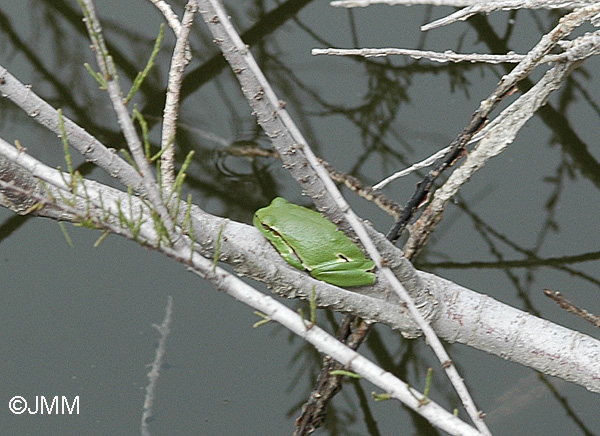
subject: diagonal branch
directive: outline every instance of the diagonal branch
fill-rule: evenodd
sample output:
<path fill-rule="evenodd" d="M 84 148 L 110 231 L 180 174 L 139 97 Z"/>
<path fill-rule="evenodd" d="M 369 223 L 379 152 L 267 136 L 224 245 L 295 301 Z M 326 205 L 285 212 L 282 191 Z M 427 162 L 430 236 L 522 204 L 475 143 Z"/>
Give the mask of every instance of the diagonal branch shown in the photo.
<path fill-rule="evenodd" d="M 115 151 L 109 149 L 103 144 L 74 122 L 63 115 L 64 128 L 70 143 L 87 161 L 99 166 L 126 186 L 131 186 L 134 191 L 143 195 L 145 191 L 142 180 L 138 172 L 128 163 L 117 155 Z M 32 91 L 30 87 L 22 83 L 0 65 L 0 94 L 8 98 L 26 113 L 35 121 L 57 135 L 63 134 L 59 125 L 58 111 Z"/>
<path fill-rule="evenodd" d="M 184 264 L 193 272 L 212 283 L 216 288 L 266 315 L 268 319 L 278 322 L 325 353 L 333 357 L 344 365 L 346 369 L 353 371 L 389 393 L 390 397 L 398 400 L 440 428 L 452 434 L 477 435 L 482 434 L 431 400 L 423 404 L 423 395 L 388 372 L 382 371 L 380 367 L 341 343 L 317 326 L 310 325 L 295 312 L 273 298 L 259 292 L 232 274 L 214 265 L 212 261 L 188 249 L 192 241 L 180 238 L 171 245 L 160 244 L 160 238 L 154 230 L 149 209 L 139 210 L 145 218 L 141 223 L 138 236 L 147 246 L 158 250 Z M 46 206 L 51 204 L 68 212 L 78 221 L 90 218 L 89 204 L 100 205 L 100 214 L 95 216 L 101 220 L 93 222 L 111 231 L 132 238 L 131 232 L 121 232 L 116 224 L 109 224 L 110 218 L 126 210 L 120 206 L 133 198 L 124 193 L 117 193 L 122 197 L 122 201 L 103 201 L 102 197 L 111 189 L 107 187 L 99 190 L 90 189 L 93 182 L 80 180 L 76 184 L 87 187 L 72 194 L 85 198 L 85 202 L 74 202 L 63 196 L 47 195 L 43 196 L 35 194 L 0 178 L 0 194 L 11 190 L 19 197 L 28 196 Z M 16 163 L 20 163 L 66 193 L 71 191 L 71 180 L 66 179 L 70 176 L 47 167 L 25 154 L 16 154 L 9 150 L 10 146 L 0 140 L 1 152 L 10 155 Z M 134 207 L 131 211 L 137 213 Z"/>
<path fill-rule="evenodd" d="M 488 160 L 502 152 L 510 145 L 521 128 L 547 100 L 549 94 L 560 87 L 570 72 L 580 64 L 580 61 L 560 63 L 546 73 L 542 79 L 526 93 L 520 97 L 506 109 L 478 135 L 481 139 L 477 147 L 469 153 L 463 164 L 451 174 L 443 186 L 436 190 L 433 199 L 416 223 L 412 226 L 409 238 L 404 247 L 405 253 L 409 256 L 414 256 L 424 246 L 427 239 L 440 221 L 446 205 L 450 199 L 456 195 L 461 187 L 466 184 L 473 174 L 484 166 Z"/>
<path fill-rule="evenodd" d="M 177 41 L 173 53 L 169 73 L 162 131 L 161 148 L 166 149 L 161 156 L 161 181 L 163 190 L 169 194 L 173 188 L 175 181 L 175 171 L 174 167 L 175 155 L 174 143 L 176 132 L 181 89 L 185 67 L 188 65 L 191 59 L 191 52 L 189 49 L 189 36 L 191 28 L 194 22 L 194 17 L 198 7 L 197 0 L 190 0 L 186 6 L 179 32 L 177 34 Z"/>
<path fill-rule="evenodd" d="M 430 30 L 457 22 L 466 20 L 474 15 L 482 13 L 489 14 L 492 12 L 501 10 L 505 11 L 519 9 L 575 9 L 580 8 L 594 4 L 595 0 L 581 1 L 547 0 L 496 0 L 487 2 L 478 2 L 470 6 L 464 8 L 452 14 L 421 27 L 422 31 Z"/>
<path fill-rule="evenodd" d="M 591 19 L 600 12 L 600 3 L 594 5 L 578 9 L 562 17 L 557 25 L 547 34 L 542 37 L 536 46 L 531 49 L 520 63 L 508 74 L 502 77 L 495 90 L 487 99 L 481 102 L 479 107 L 472 116 L 470 122 L 464 127 L 462 132 L 450 143 L 450 150 L 445 157 L 439 159 L 420 184 L 406 204 L 403 214 L 386 235 L 392 240 L 396 241 L 421 205 L 425 203 L 429 196 L 434 183 L 444 170 L 452 166 L 463 153 L 467 145 L 478 131 L 482 129 L 491 113 L 506 96 L 510 95 L 520 81 L 526 78 L 541 62 L 544 57 L 565 37 L 578 27 Z"/>
<path fill-rule="evenodd" d="M 328 200 L 337 206 L 358 237 L 379 271 L 406 306 L 426 337 L 456 390 L 471 419 L 482 433 L 490 434 L 465 385 L 435 332 L 421 314 L 407 291 L 387 265 L 375 246 L 362 222 L 353 212 L 329 176 L 325 168 L 320 164 L 289 115 L 278 102 L 277 97 L 256 63 L 251 53 L 243 43 L 228 18 L 220 3 L 215 0 L 206 0 L 201 2 L 201 13 L 226 59 L 230 63 L 240 82 L 245 96 L 257 114 L 258 121 L 271 139 L 275 147 L 292 174 L 305 190 L 314 192 L 316 186 L 325 188 L 326 192 L 321 189 L 311 196 L 318 206 Z M 298 177 L 299 169 L 294 166 L 298 159 L 305 160 L 312 168 L 307 177 Z M 295 145 L 290 146 L 278 142 L 279 137 L 289 137 L 295 141 Z M 280 119 L 284 131 L 273 131 L 270 125 Z M 312 183 L 308 183 L 306 179 L 311 179 Z"/>
<path fill-rule="evenodd" d="M 600 341 L 536 317 L 431 274 L 418 272 L 420 285 L 437 297 L 437 314 L 431 324 L 442 338 L 448 341 L 462 343 L 534 369 L 581 385 L 594 392 L 600 392 L 600 379 L 596 376 L 600 371 Z M 95 222 L 112 232 L 131 238 L 131 232 L 119 226 L 119 220 L 109 221 L 123 212 L 128 220 L 145 220 L 141 235 L 148 246 L 157 247 L 155 230 L 151 222 L 150 211 L 142 200 L 110 187 L 88 180 L 82 180 L 74 204 L 68 175 L 51 168 L 0 139 L 0 204 L 25 213 L 77 222 L 83 218 L 98 217 Z M 203 213 L 201 221 L 194 230 L 197 253 L 211 259 L 214 255 L 213 241 L 222 236 L 221 259 L 232 264 L 236 272 L 255 278 L 263 278 L 265 269 L 272 271 L 277 278 L 270 283 L 279 294 L 288 298 L 308 298 L 314 286 L 319 305 L 343 312 L 350 312 L 397 329 L 406 330 L 407 322 L 402 302 L 384 296 L 364 295 L 320 282 L 287 265 L 253 227 Z M 188 262 L 190 253 L 189 247 L 184 250 Z M 42 209 L 34 207 L 36 203 L 44 205 Z"/>
<path fill-rule="evenodd" d="M 84 20 L 96 55 L 96 59 L 106 83 L 107 89 L 118 121 L 133 157 L 140 171 L 147 196 L 164 224 L 168 234 L 174 237 L 175 226 L 165 205 L 162 200 L 151 166 L 146 157 L 140 140 L 135 129 L 133 122 L 123 101 L 122 94 L 118 80 L 118 73 L 105 44 L 99 20 L 95 11 L 93 0 L 78 0 L 84 12 Z"/>

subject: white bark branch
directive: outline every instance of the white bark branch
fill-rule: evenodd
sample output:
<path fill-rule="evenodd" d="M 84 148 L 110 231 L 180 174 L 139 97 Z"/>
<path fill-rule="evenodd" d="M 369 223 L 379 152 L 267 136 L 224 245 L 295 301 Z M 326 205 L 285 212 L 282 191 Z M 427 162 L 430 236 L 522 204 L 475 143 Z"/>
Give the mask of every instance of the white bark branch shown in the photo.
<path fill-rule="evenodd" d="M 540 371 L 581 385 L 594 392 L 600 392 L 600 341 L 536 317 L 434 275 L 417 271 L 422 288 L 435 296 L 436 313 L 431 323 L 440 337 L 450 342 L 459 342 Z M 339 288 L 317 280 L 298 270 L 289 266 L 253 227 L 201 213 L 194 231 L 197 252 L 210 259 L 214 254 L 214 242 L 222 225 L 221 259 L 231 264 L 237 272 L 268 283 L 272 288 L 285 297 L 309 299 L 313 285 L 319 306 L 351 313 L 405 331 L 410 325 L 410 318 L 402 304 L 395 298 L 390 298 L 384 290 L 367 295 Z M 41 216 L 74 221 L 89 213 L 89 205 L 101 204 L 103 209 L 93 216 L 106 217 L 106 211 L 113 217 L 119 212 L 118 205 L 124 205 L 121 210 L 130 219 L 138 219 L 140 214 L 150 223 L 149 211 L 141 201 L 115 189 L 87 180 L 83 182 L 86 188 L 78 190 L 80 198 L 74 206 L 65 205 L 63 200 L 69 192 L 68 175 L 48 167 L 4 141 L 0 141 L 0 154 L 7 162 L 0 161 L 0 194 L 6 193 L 9 185 L 17 183 L 26 188 L 15 201 L 31 198 L 34 191 L 40 194 L 33 199 L 38 202 L 63 202 L 54 209 L 49 207 L 31 212 Z M 152 225 L 146 224 L 141 235 L 150 246 L 155 246 L 156 234 Z M 27 179 L 22 174 L 15 180 L 15 172 L 11 165 L 17 165 L 30 175 Z M 113 220 L 113 232 L 129 237 L 131 233 L 123 229 L 119 232 L 118 220 Z M 48 198 L 46 190 L 58 185 L 64 195 L 51 190 L 54 200 Z M 39 179 L 45 180 L 46 187 L 39 186 Z"/>
<path fill-rule="evenodd" d="M 117 155 L 116 150 L 108 148 L 82 128 L 67 117 L 63 116 L 64 127 L 70 144 L 75 149 L 88 161 L 102 168 L 110 175 L 120 181 L 126 186 L 131 186 L 136 193 L 144 194 L 145 190 L 142 179 L 137 171 L 133 169 L 131 165 Z M 36 122 L 45 127 L 58 136 L 62 134 L 59 124 L 58 111 L 32 91 L 31 87 L 22 83 L 0 65 L 0 95 L 9 99 L 32 118 Z"/>
<path fill-rule="evenodd" d="M 437 335 L 420 312 L 418 307 L 409 293 L 388 266 L 372 241 L 362 222 L 352 210 L 325 169 L 314 154 L 289 115 L 281 106 L 275 93 L 261 71 L 250 52 L 245 46 L 218 0 L 201 1 L 201 13 L 219 45 L 226 59 L 237 73 L 236 68 L 244 68 L 238 75 L 246 98 L 255 111 L 262 109 L 262 104 L 255 103 L 264 99 L 269 109 L 269 113 L 282 119 L 290 136 L 297 139 L 296 147 L 302 150 L 304 157 L 323 186 L 352 229 L 356 234 L 380 273 L 379 278 L 383 277 L 407 307 L 411 315 L 423 332 L 450 380 L 470 417 L 480 432 L 487 435 L 491 434 L 457 370 Z M 285 164 L 292 165 L 294 160 L 288 160 L 289 147 L 286 145 L 280 146 L 274 140 L 273 144 Z M 260 88 L 246 88 L 241 74 L 250 75 L 250 86 L 256 82 Z M 302 185 L 307 185 L 302 178 L 295 179 Z M 265 128 L 267 135 L 273 139 L 270 129 Z M 322 197 L 322 192 L 312 198 Z M 257 119 L 261 122 L 260 112 Z"/>
<path fill-rule="evenodd" d="M 169 26 L 173 31 L 176 37 L 180 37 L 179 36 L 181 29 L 181 24 L 177 15 L 172 9 L 170 5 L 166 1 L 162 0 L 149 0 L 163 15 Z"/>
<path fill-rule="evenodd" d="M 168 194 L 172 191 L 175 180 L 175 146 L 174 146 L 177 127 L 178 113 L 180 101 L 180 91 L 183 79 L 183 75 L 185 68 L 189 63 L 191 59 L 191 51 L 188 49 L 189 45 L 189 36 L 191 28 L 194 22 L 194 17 L 198 7 L 198 0 L 190 0 L 186 6 L 185 11 L 177 38 L 177 41 L 173 52 L 169 74 L 162 130 L 161 148 L 166 149 L 161 156 L 161 180 L 163 191 Z"/>
<path fill-rule="evenodd" d="M 493 1 L 477 2 L 448 16 L 428 24 L 421 27 L 422 32 L 454 23 L 458 21 L 463 21 L 474 15 L 481 13 L 489 14 L 492 12 L 501 10 L 528 9 L 557 9 L 561 8 L 572 9 L 576 9 L 592 5 L 597 2 L 593 0 L 575 2 L 571 1 L 551 0 L 497 0 Z"/>
<path fill-rule="evenodd" d="M 190 270 L 211 282 L 216 288 L 225 292 L 247 305 L 263 313 L 314 345 L 321 351 L 335 358 L 345 366 L 368 380 L 445 431 L 457 435 L 461 434 L 478 435 L 482 434 L 432 401 L 424 405 L 419 400 L 423 395 L 403 382 L 346 346 L 316 326 L 309 328 L 309 324 L 296 313 L 271 297 L 264 295 L 219 267 L 214 267 L 212 261 L 190 250 L 191 241 L 182 236 L 175 238 L 172 246 L 161 244 L 159 238 L 152 225 L 149 209 L 138 209 L 134 206 L 129 208 L 130 219 L 140 219 L 135 214 L 140 213 L 144 215 L 138 237 L 149 246 L 189 266 Z M 139 204 L 137 200 L 122 193 L 116 197 L 124 197 L 115 201 L 103 199 L 111 189 L 107 187 L 100 190 L 93 189 L 95 182 L 87 181 L 79 181 L 77 190 L 72 194 L 85 201 L 74 202 L 72 198 L 65 195 L 71 191 L 69 175 L 52 169 L 31 157 L 0 140 L 0 154 L 44 181 L 65 192 L 64 196 L 56 196 L 44 188 L 45 197 L 36 196 L 37 201 L 71 212 L 74 222 L 91 217 L 89 205 L 102 206 L 94 215 L 101 216 L 106 220 L 105 227 L 119 234 L 114 224 L 108 224 L 109 216 L 116 218 L 121 212 L 128 213 L 127 207 L 121 207 L 129 202 Z M 13 189 L 24 195 L 21 188 L 13 186 L 0 178 L 0 194 Z M 133 237 L 128 231 L 127 237 Z M 39 214 L 43 214 L 43 208 Z"/>
<path fill-rule="evenodd" d="M 84 10 L 86 26 L 96 55 L 96 59 L 105 80 L 107 88 L 116 116 L 133 158 L 140 171 L 147 195 L 169 234 L 175 236 L 174 224 L 162 199 L 159 188 L 156 183 L 153 171 L 145 155 L 143 147 L 122 97 L 122 93 L 117 79 L 118 73 L 106 46 L 103 35 L 101 26 L 92 0 L 81 0 Z"/>
<path fill-rule="evenodd" d="M 365 7 L 378 4 L 411 6 L 412 5 L 429 5 L 438 6 L 482 8 L 482 12 L 490 12 L 496 10 L 508 10 L 516 8 L 539 9 L 553 9 L 560 8 L 573 9 L 589 5 L 594 2 L 593 0 L 585 1 L 544 0 L 522 0 L 518 1 L 480 0 L 339 0 L 330 2 L 330 6 L 337 7 L 353 8 L 356 7 Z M 494 6 L 498 3 L 498 7 Z"/>
<path fill-rule="evenodd" d="M 403 282 L 407 288 L 420 288 L 428 296 L 435 295 L 437 302 L 423 308 L 429 312 L 432 327 L 446 340 L 460 342 L 579 384 L 595 392 L 600 392 L 600 348 L 599 341 L 532 316 L 435 276 L 420 272 L 409 273 Z M 287 265 L 258 233 L 251 227 L 209 215 L 193 206 L 194 231 L 197 252 L 210 258 L 214 253 L 214 241 L 218 234 L 218 229 L 226 222 L 222 236 L 221 260 L 231 263 L 237 271 L 269 282 L 278 288 L 294 289 L 286 296 L 307 298 L 314 284 L 319 304 L 339 310 L 351 312 L 405 331 L 412 325 L 397 297 L 388 295 L 379 282 L 367 295 L 337 288 L 315 280 Z M 72 219 L 85 213 L 90 199 L 80 198 L 73 208 L 75 214 L 63 203 L 61 213 L 48 207 L 40 211 L 30 210 L 35 202 L 49 201 L 35 177 L 59 180 L 64 184 L 65 174 L 46 173 L 47 169 L 18 156 L 18 151 L 4 142 L 7 147 L 0 152 L 7 162 L 0 161 L 0 203 L 22 213 L 26 211 L 59 219 Z M 136 186 L 139 192 L 144 192 L 139 183 L 141 179 L 134 169 L 77 126 L 65 119 L 70 143 L 90 160 L 94 161 L 128 185 Z M 57 113 L 28 89 L 20 89 L 17 81 L 0 67 L 0 92 L 7 95 L 35 119 L 59 134 Z M 275 130 L 269 130 L 276 141 L 284 137 L 293 144 L 300 138 L 289 134 L 279 122 L 280 106 L 269 112 L 277 98 L 272 95 L 268 105 L 262 106 L 259 117 Z M 128 194 L 85 180 L 87 195 L 95 199 L 94 208 L 108 199 L 111 192 L 122 201 L 128 201 Z M 544 55 L 530 59 L 529 67 L 517 71 L 503 79 L 502 85 L 510 89 L 512 81 L 524 76 Z M 189 240 L 182 239 L 182 247 L 174 247 L 171 256 L 182 256 L 184 251 L 189 255 Z M 388 248 L 393 255 L 383 254 L 391 262 L 403 262 L 396 250 Z M 154 228 L 150 225 L 143 228 L 143 235 L 152 240 Z M 564 28 L 551 37 L 556 41 L 568 33 Z M 16 196 L 15 180 L 25 180 Z M 302 147 L 286 149 L 292 153 L 302 153 Z M 27 168 L 26 173 L 16 173 L 16 162 L 21 169 Z M 256 99 L 260 100 L 265 94 L 255 93 Z M 135 205 L 144 203 L 134 196 Z M 297 160 L 294 165 L 302 164 L 303 160 Z M 69 192 L 67 187 L 63 186 L 62 192 Z M 239 75 L 244 72 L 234 69 Z M 283 129 L 275 135 L 277 128 Z"/>
<path fill-rule="evenodd" d="M 324 49 L 313 49 L 310 54 L 315 55 L 357 56 L 368 57 L 382 57 L 394 55 L 408 56 L 418 60 L 423 59 L 441 63 L 451 62 L 455 63 L 464 62 L 479 62 L 492 64 L 509 63 L 518 63 L 522 61 L 526 55 L 511 53 L 504 55 L 479 54 L 475 53 L 465 54 L 456 53 L 450 50 L 439 52 L 422 50 L 395 48 L 365 48 L 351 49 L 328 48 Z M 565 59 L 565 55 L 546 55 L 540 61 L 540 63 L 547 63 L 560 61 Z"/>

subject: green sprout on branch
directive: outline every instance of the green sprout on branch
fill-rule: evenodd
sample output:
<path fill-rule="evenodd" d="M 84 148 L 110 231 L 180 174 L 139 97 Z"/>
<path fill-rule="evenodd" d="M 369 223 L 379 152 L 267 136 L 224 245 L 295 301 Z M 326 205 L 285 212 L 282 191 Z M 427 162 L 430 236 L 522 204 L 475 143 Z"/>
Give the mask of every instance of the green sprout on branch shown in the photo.
<path fill-rule="evenodd" d="M 143 71 L 139 72 L 134 81 L 132 87 L 124 101 L 125 105 L 129 102 L 141 86 L 144 80 L 147 76 L 150 70 L 153 66 L 156 58 L 160 50 L 161 43 L 164 36 L 164 23 L 161 23 L 160 27 L 159 34 L 155 42 L 154 47 L 151 54 L 149 59 Z"/>

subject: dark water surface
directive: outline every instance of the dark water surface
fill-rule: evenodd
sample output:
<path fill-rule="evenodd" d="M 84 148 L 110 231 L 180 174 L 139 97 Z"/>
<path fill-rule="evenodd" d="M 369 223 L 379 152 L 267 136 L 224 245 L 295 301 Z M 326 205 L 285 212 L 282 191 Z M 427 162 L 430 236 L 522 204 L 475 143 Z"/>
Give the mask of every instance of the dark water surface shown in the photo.
<path fill-rule="evenodd" d="M 138 434 L 149 362 L 153 359 L 157 335 L 151 324 L 162 322 L 168 294 L 174 296 L 174 319 L 150 428 L 153 435 L 291 434 L 299 406 L 309 391 L 320 363 L 314 351 L 274 323 L 253 329 L 258 316 L 169 259 L 114 235 L 93 249 L 99 233 L 66 225 L 74 246 L 69 248 L 58 225 L 50 220 L 15 218 L 11 212 L 0 208 L 0 345 L 0 424 L 3 435 L 77 435 Z M 396 47 L 488 53 L 507 48 L 523 54 L 557 22 L 555 13 L 499 13 L 423 34 L 418 27 L 451 11 L 447 8 L 377 6 L 348 12 L 321 2 L 284 2 L 299 12 L 285 19 L 264 17 L 278 6 L 275 2 L 225 2 L 239 30 L 245 31 L 258 62 L 315 150 L 333 165 L 372 184 L 449 144 L 506 71 L 502 66 L 448 65 L 398 58 L 359 59 L 310 56 L 312 47 Z M 533 117 L 506 152 L 495 158 L 461 191 L 460 204 L 451 205 L 418 262 L 421 267 L 477 291 L 550 320 L 597 337 L 598 331 L 559 309 L 541 293 L 544 288 L 562 291 L 577 304 L 598 313 L 600 284 L 599 179 L 599 112 L 598 61 L 593 59 L 573 74 L 569 89 L 549 99 L 557 118 Z M 194 149 L 187 188 L 201 208 L 249 224 L 253 211 L 277 195 L 303 203 L 299 190 L 278 162 L 265 158 L 251 161 L 222 154 L 223 145 L 245 140 L 268 148 L 269 142 L 258 130 L 229 68 L 223 64 L 202 22 L 193 28 L 192 45 L 194 53 L 178 130 L 178 160 Z M 14 1 L 0 0 L 0 64 L 112 148 L 124 147 L 108 99 L 84 69 L 84 61 L 94 65 L 76 1 Z M 600 434 L 598 396 L 580 387 L 550 378 L 541 379 L 534 371 L 463 346 L 453 345 L 448 348 L 495 435 Z M 126 88 L 148 57 L 163 18 L 149 2 L 104 0 L 96 5 Z M 366 382 L 347 384 L 329 412 L 328 427 L 317 434 L 436 434 L 435 430 L 393 402 L 361 404 L 360 398 L 378 390 Z M 389 368 L 421 388 L 427 366 L 438 366 L 423 340 L 409 342 L 380 325 L 363 351 L 371 357 L 392 361 Z M 65 166 L 60 141 L 6 101 L 0 100 L 0 135 L 9 142 L 18 139 L 32 155 L 52 166 Z M 162 52 L 136 102 L 152 125 L 151 138 L 158 143 L 161 134 L 155 123 L 162 112 L 162 97 L 174 39 L 167 28 Z M 11 415 L 8 401 L 17 394 L 32 402 L 37 397 L 80 396 L 80 413 L 76 416 Z M 384 233 L 392 223 L 390 218 L 348 193 L 355 209 Z M 443 375 L 436 374 L 432 397 L 449 408 L 459 406 Z M 385 189 L 389 196 L 404 203 L 420 178 L 411 175 Z M 90 176 L 106 183 L 110 178 L 96 169 Z M 567 257 L 588 253 L 589 257 L 575 263 Z M 563 142 L 565 129 L 580 140 Z M 327 316 L 320 313 L 319 324 L 331 329 Z M 530 260 L 519 266 L 504 263 L 516 260 Z"/>

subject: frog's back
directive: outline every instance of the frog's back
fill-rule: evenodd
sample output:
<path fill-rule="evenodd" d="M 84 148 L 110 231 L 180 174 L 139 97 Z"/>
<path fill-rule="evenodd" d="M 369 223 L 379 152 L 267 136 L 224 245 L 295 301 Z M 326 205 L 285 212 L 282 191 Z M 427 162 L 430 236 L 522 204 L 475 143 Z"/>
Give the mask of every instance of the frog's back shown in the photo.
<path fill-rule="evenodd" d="M 343 232 L 339 231 L 335 225 L 318 212 L 296 205 L 292 203 L 288 203 L 288 216 L 289 218 L 281 229 L 284 236 L 290 245 L 295 246 L 301 245 L 312 251 L 319 251 L 324 247 L 331 251 L 331 247 L 338 247 L 347 257 L 354 258 L 364 257 L 359 247 L 350 240 Z"/>

